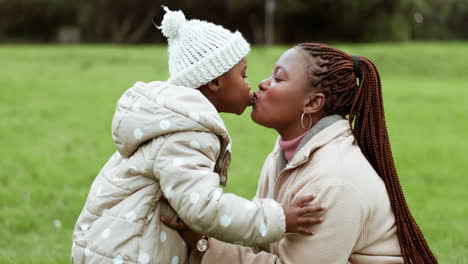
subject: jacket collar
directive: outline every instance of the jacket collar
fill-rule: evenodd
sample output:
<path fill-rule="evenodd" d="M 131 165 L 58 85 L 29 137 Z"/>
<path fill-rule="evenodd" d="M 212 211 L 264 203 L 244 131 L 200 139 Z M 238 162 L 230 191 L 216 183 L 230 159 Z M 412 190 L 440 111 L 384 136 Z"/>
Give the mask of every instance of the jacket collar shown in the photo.
<path fill-rule="evenodd" d="M 275 148 L 277 154 L 278 173 L 285 169 L 295 168 L 306 162 L 311 154 L 315 151 L 343 133 L 351 134 L 351 132 L 348 120 L 339 115 L 330 115 L 319 120 L 309 131 L 299 144 L 293 157 L 289 164 L 288 164 L 283 150 L 279 146 L 277 141 Z"/>

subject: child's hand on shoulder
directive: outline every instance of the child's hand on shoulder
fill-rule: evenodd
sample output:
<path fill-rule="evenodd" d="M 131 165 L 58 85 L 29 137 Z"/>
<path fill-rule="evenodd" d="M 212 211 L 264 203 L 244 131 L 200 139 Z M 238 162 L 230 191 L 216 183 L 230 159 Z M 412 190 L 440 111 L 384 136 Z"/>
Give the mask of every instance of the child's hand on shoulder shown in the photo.
<path fill-rule="evenodd" d="M 189 248 L 189 252 L 193 251 L 196 247 L 197 242 L 202 238 L 202 234 L 200 234 L 192 230 L 181 220 L 180 219 L 176 220 L 172 220 L 165 216 L 161 216 L 160 219 L 164 224 L 173 229 L 178 231 L 181 236 L 187 244 Z"/>
<path fill-rule="evenodd" d="M 323 222 L 323 216 L 317 216 L 317 213 L 323 212 L 326 208 L 322 206 L 315 206 L 308 204 L 316 198 L 313 194 L 308 196 L 300 197 L 300 198 L 288 205 L 283 205 L 283 208 L 286 220 L 286 233 L 298 233 L 308 235 L 313 235 L 316 233 L 312 230 L 312 226 Z"/>

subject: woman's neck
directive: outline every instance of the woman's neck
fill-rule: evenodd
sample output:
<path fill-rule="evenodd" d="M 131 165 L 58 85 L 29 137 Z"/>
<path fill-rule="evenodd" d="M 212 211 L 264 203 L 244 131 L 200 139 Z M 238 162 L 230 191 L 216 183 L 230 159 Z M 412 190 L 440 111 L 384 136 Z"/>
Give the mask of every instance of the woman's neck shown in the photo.
<path fill-rule="evenodd" d="M 292 140 L 300 136 L 305 133 L 308 129 L 305 129 L 301 127 L 297 128 L 293 128 L 292 127 L 285 129 L 281 130 L 277 130 L 282 139 L 283 140 L 287 141 Z"/>
<path fill-rule="evenodd" d="M 297 148 L 301 141 L 304 137 L 309 131 L 308 129 L 307 131 L 298 137 L 295 137 L 297 138 L 291 140 L 287 140 L 287 141 L 280 138 L 279 143 L 280 148 L 283 149 L 285 156 L 288 162 L 289 163 L 292 159 L 297 149 Z"/>
<path fill-rule="evenodd" d="M 288 125 L 283 128 L 280 128 L 276 129 L 278 133 L 284 141 L 292 140 L 302 135 L 312 127 L 321 119 L 317 118 L 311 117 L 311 119 L 303 122 L 306 124 L 304 125 L 308 125 L 308 127 L 304 128 L 301 123 L 299 119 L 298 122 L 296 122 Z M 310 121 L 311 123 L 308 122 Z"/>

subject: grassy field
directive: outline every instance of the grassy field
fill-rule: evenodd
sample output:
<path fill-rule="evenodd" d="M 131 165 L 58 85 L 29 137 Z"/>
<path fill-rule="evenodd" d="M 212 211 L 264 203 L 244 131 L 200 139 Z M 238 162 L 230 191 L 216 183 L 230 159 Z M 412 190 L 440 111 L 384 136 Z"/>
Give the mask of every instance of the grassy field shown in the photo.
<path fill-rule="evenodd" d="M 167 77 L 167 59 L 165 46 L 12 46 L 2 45 L 0 52 L 0 263 L 68 263 L 73 226 L 86 198 L 91 182 L 115 149 L 111 136 L 111 121 L 116 101 L 122 93 L 136 81 L 162 80 Z M 381 72 L 387 119 L 394 154 L 401 181 L 409 204 L 431 247 L 441 263 L 468 263 L 468 207 L 466 203 L 468 182 L 466 174 L 468 143 L 468 43 L 413 43 L 409 44 L 385 44 L 335 45 L 351 53 L 366 56 L 374 60 Z M 234 142 L 234 158 L 230 171 L 228 190 L 250 199 L 254 195 L 258 177 L 264 159 L 271 150 L 276 136 L 275 132 L 251 123 L 248 109 L 242 117 L 223 115 Z M 273 64 L 286 47 L 263 48 L 255 47 L 249 58 L 249 79 L 253 87 L 271 72 Z"/>

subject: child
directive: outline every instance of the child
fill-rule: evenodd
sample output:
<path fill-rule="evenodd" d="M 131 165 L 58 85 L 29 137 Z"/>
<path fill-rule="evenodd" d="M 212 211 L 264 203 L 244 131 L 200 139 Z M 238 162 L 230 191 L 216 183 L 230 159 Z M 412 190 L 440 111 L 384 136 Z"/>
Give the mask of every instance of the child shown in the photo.
<path fill-rule="evenodd" d="M 231 141 L 218 112 L 241 114 L 248 105 L 251 97 L 246 77 L 246 56 L 249 51 L 249 45 L 238 31 L 233 33 L 221 27 L 204 21 L 194 20 L 187 21 L 182 11 L 172 12 L 167 9 L 160 29 L 168 39 L 170 79 L 166 82 L 137 83 L 123 94 L 118 102 L 112 125 L 112 134 L 117 150 L 94 180 L 84 208 L 75 226 L 72 253 L 74 263 L 139 263 L 187 263 L 187 248 L 179 233 L 160 223 L 160 216 L 179 217 L 190 227 L 199 232 L 224 241 L 249 246 L 264 244 L 279 240 L 286 232 L 311 234 L 310 224 L 321 222 L 320 218 L 309 215 L 324 209 L 304 205 L 314 197 L 306 197 L 293 204 L 283 207 L 272 199 L 265 199 L 250 201 L 231 194 L 224 194 L 219 185 L 226 185 L 228 167 L 231 157 Z M 206 240 L 200 240 L 201 245 L 206 245 Z M 200 252 L 207 248 L 201 247 Z"/>

